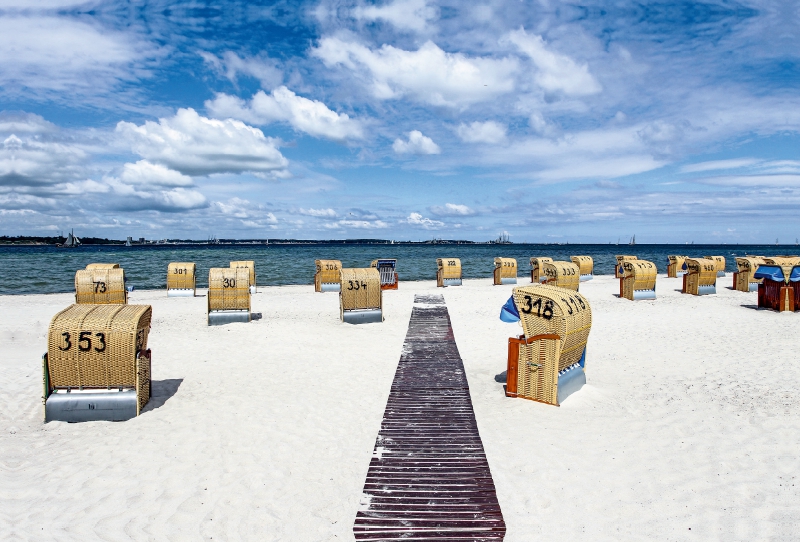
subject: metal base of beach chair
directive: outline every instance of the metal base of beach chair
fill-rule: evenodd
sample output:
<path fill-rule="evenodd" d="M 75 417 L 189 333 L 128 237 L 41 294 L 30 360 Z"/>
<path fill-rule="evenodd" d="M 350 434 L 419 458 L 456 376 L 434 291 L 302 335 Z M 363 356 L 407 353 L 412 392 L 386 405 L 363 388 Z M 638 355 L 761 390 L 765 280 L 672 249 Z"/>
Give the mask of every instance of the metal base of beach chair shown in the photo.
<path fill-rule="evenodd" d="M 460 278 L 446 278 L 441 282 L 443 282 L 443 286 L 447 287 L 448 286 L 461 286 L 462 284 L 462 279 Z"/>
<path fill-rule="evenodd" d="M 339 292 L 341 287 L 340 283 L 321 283 L 320 287 L 320 291 L 323 292 Z"/>
<path fill-rule="evenodd" d="M 714 285 L 709 285 L 707 286 L 699 286 L 698 289 L 698 294 L 696 295 L 703 295 L 716 294 L 716 286 Z"/>
<path fill-rule="evenodd" d="M 256 286 L 253 285 L 249 287 L 249 290 L 252 295 L 253 294 L 257 293 L 257 291 Z"/>
<path fill-rule="evenodd" d="M 503 285 L 508 284 L 517 284 L 517 278 L 515 277 L 505 277 L 500 279 L 500 283 Z"/>
<path fill-rule="evenodd" d="M 195 289 L 167 289 L 167 297 L 195 297 Z"/>
<path fill-rule="evenodd" d="M 656 299 L 656 295 L 655 290 L 634 290 L 633 295 L 634 300 L 641 300 Z"/>
<path fill-rule="evenodd" d="M 718 271 L 717 273 L 717 277 L 725 277 L 725 271 Z"/>
<path fill-rule="evenodd" d="M 748 284 L 748 291 L 751 292 L 757 292 L 759 283 L 755 282 L 751 282 L 749 283 Z"/>
<path fill-rule="evenodd" d="M 251 315 L 249 311 L 241 310 L 242 311 L 231 310 L 227 311 L 212 311 L 208 313 L 208 326 L 217 325 L 239 322 L 249 322 L 251 319 Z"/>
<path fill-rule="evenodd" d="M 581 282 L 586 281 L 593 279 L 593 274 L 586 274 L 584 275 L 580 275 L 580 280 Z"/>
<path fill-rule="evenodd" d="M 372 323 L 379 323 L 383 321 L 382 310 L 380 309 L 366 309 L 364 310 L 353 310 L 343 311 L 342 318 L 345 323 L 355 324 Z"/>
<path fill-rule="evenodd" d="M 579 364 L 575 364 L 559 374 L 557 388 L 557 399 L 559 406 L 569 396 L 581 389 L 586 382 L 585 372 Z"/>
<path fill-rule="evenodd" d="M 130 389 L 122 391 L 104 391 L 100 392 L 88 391 L 72 391 L 58 390 L 53 392 L 47 399 L 45 405 L 45 422 L 54 421 L 76 422 L 93 421 L 122 421 L 137 417 L 137 395 L 135 390 Z"/>

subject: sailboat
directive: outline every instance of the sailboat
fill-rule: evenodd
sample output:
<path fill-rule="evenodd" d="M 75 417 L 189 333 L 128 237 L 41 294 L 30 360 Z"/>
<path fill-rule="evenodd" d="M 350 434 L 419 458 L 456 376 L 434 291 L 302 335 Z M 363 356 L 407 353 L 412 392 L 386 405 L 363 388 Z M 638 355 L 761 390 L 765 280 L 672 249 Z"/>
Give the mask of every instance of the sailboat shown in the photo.
<path fill-rule="evenodd" d="M 74 248 L 80 245 L 81 243 L 80 239 L 74 236 L 74 229 L 68 235 L 64 243 L 56 245 L 59 247 L 66 248 Z"/>
<path fill-rule="evenodd" d="M 636 234 L 634 234 L 629 243 L 629 245 L 634 245 L 636 244 L 635 235 Z"/>

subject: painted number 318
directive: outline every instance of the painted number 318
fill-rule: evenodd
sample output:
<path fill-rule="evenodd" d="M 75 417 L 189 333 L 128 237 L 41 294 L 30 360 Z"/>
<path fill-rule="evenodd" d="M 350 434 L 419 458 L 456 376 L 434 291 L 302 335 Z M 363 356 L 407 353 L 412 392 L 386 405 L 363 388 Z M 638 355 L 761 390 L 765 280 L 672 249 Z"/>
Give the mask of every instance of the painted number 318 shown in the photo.
<path fill-rule="evenodd" d="M 527 295 L 524 298 L 524 304 L 521 310 L 527 314 L 532 314 L 536 308 L 536 317 L 542 317 L 547 320 L 553 319 L 553 300 L 548 300 L 543 303 L 542 298 L 538 298 L 534 301 L 531 296 Z"/>

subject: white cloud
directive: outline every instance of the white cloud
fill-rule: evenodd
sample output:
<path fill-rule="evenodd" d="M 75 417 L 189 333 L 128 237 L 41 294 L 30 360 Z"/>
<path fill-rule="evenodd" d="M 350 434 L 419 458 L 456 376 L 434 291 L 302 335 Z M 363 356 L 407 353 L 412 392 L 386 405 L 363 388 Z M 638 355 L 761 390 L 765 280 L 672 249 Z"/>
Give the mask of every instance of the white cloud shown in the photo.
<path fill-rule="evenodd" d="M 237 173 L 250 172 L 274 178 L 284 178 L 288 176 L 288 161 L 277 148 L 279 141 L 265 136 L 260 130 L 233 119 L 219 120 L 202 117 L 192 109 L 179 109 L 173 118 L 160 118 L 158 123 L 149 120 L 140 126 L 124 121 L 117 124 L 116 131 L 124 141 L 128 143 L 135 152 L 150 162 L 161 164 L 187 175 L 208 175 L 218 173 Z"/>
<path fill-rule="evenodd" d="M 739 159 L 735 159 L 708 161 L 686 165 L 680 168 L 680 171 L 684 173 L 689 173 L 710 171 L 717 170 L 736 169 L 756 165 L 762 161 L 752 158 L 741 158 Z"/>
<path fill-rule="evenodd" d="M 235 220 L 247 227 L 257 227 L 274 226 L 279 222 L 276 216 L 271 212 L 267 211 L 264 206 L 239 197 L 234 197 L 224 202 L 220 201 L 215 201 L 210 204 L 211 211 L 222 218 L 228 220 Z"/>
<path fill-rule="evenodd" d="M 76 181 L 85 175 L 86 170 L 85 165 L 88 155 L 84 150 L 73 145 L 50 141 L 42 141 L 34 136 L 24 135 L 20 137 L 12 133 L 3 140 L 0 150 L 0 186 L 20 188 L 21 187 L 45 187 L 69 181 Z"/>
<path fill-rule="evenodd" d="M 231 51 L 226 51 L 221 58 L 207 52 L 200 52 L 201 56 L 205 62 L 232 82 L 235 82 L 240 74 L 253 77 L 259 80 L 262 86 L 266 88 L 273 88 L 283 82 L 283 72 L 278 66 L 278 62 L 266 56 L 256 57 L 241 57 Z"/>
<path fill-rule="evenodd" d="M 40 134 L 54 132 L 57 130 L 56 126 L 38 115 L 30 113 L 24 113 L 0 112 L 0 134 Z"/>
<path fill-rule="evenodd" d="M 404 220 L 407 224 L 420 227 L 424 229 L 437 229 L 442 227 L 446 224 L 443 222 L 423 217 L 420 213 L 413 212 Z"/>
<path fill-rule="evenodd" d="M 337 218 L 337 212 L 330 208 L 324 209 L 315 209 L 311 208 L 307 209 L 300 208 L 298 211 L 301 215 L 310 216 L 320 218 Z"/>
<path fill-rule="evenodd" d="M 528 56 L 537 68 L 537 72 L 535 77 L 536 83 L 548 93 L 561 92 L 568 96 L 584 96 L 598 93 L 603 89 L 590 73 L 586 64 L 579 64 L 568 56 L 548 50 L 547 45 L 541 36 L 533 34 L 527 34 L 523 28 L 508 34 L 507 40 L 517 46 L 519 50 Z"/>
<path fill-rule="evenodd" d="M 380 49 L 372 50 L 363 45 L 333 37 L 320 39 L 319 46 L 311 52 L 321 59 L 327 67 L 343 66 L 366 77 L 370 82 L 373 95 L 379 99 L 400 98 L 406 94 L 418 101 L 438 106 L 461 107 L 490 99 L 513 90 L 514 78 L 518 65 L 517 60 L 510 58 L 497 59 L 469 57 L 461 53 L 448 53 L 439 48 L 435 43 L 428 41 L 416 51 L 408 51 L 385 44 Z"/>
<path fill-rule="evenodd" d="M 441 216 L 472 216 L 478 213 L 466 205 L 447 203 L 443 206 L 434 206 L 429 209 L 434 215 Z"/>
<path fill-rule="evenodd" d="M 253 96 L 249 104 L 239 98 L 224 94 L 218 94 L 214 100 L 206 101 L 205 106 L 213 116 L 235 118 L 256 124 L 268 124 L 272 122 L 287 122 L 295 129 L 306 133 L 314 137 L 320 137 L 336 141 L 364 138 L 361 124 L 344 113 L 340 114 L 329 109 L 324 103 L 299 96 L 284 86 L 280 86 L 270 94 L 260 91 Z"/>
<path fill-rule="evenodd" d="M 430 5 L 427 0 L 397 0 L 380 6 L 357 6 L 353 11 L 354 18 L 368 21 L 383 20 L 402 30 L 409 30 L 419 32 L 425 32 L 429 21 L 435 20 L 437 16 L 437 9 Z"/>
<path fill-rule="evenodd" d="M 45 16 L 11 16 L 0 17 L 0 64 L 3 68 L 0 72 L 0 86 L 5 92 L 20 93 L 34 89 L 38 90 L 95 92 L 113 87 L 119 82 L 136 79 L 143 75 L 144 62 L 159 55 L 155 46 L 133 34 L 116 29 L 109 31 L 74 18 Z"/>
<path fill-rule="evenodd" d="M 365 220 L 340 220 L 336 222 L 325 224 L 325 228 L 330 229 L 383 229 L 388 228 L 388 224 L 380 220 L 375 220 L 371 221 Z"/>
<path fill-rule="evenodd" d="M 481 143 L 496 144 L 506 141 L 506 127 L 503 125 L 494 121 L 488 121 L 486 122 L 473 122 L 469 125 L 462 123 L 457 129 L 457 135 L 463 141 L 470 143 Z"/>
<path fill-rule="evenodd" d="M 408 154 L 427 155 L 440 154 L 441 150 L 437 144 L 430 138 L 423 135 L 419 130 L 414 130 L 408 133 L 408 140 L 404 141 L 398 138 L 394 142 L 392 146 L 393 150 L 399 154 Z"/>
<path fill-rule="evenodd" d="M 194 183 L 191 178 L 176 171 L 169 169 L 163 165 L 150 163 L 146 160 L 141 160 L 135 163 L 126 163 L 120 176 L 120 180 L 127 184 L 143 186 L 190 186 Z"/>

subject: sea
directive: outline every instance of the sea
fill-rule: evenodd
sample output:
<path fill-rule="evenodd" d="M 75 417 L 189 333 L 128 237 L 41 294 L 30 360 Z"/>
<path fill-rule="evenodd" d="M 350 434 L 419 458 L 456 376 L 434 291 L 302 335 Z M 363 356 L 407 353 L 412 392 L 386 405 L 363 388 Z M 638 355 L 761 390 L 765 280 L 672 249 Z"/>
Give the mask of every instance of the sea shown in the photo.
<path fill-rule="evenodd" d="M 395 257 L 400 281 L 434 280 L 436 276 L 436 258 L 461 258 L 463 278 L 491 278 L 495 257 L 517 258 L 520 278 L 530 274 L 530 257 L 550 257 L 556 260 L 570 260 L 571 255 L 590 255 L 594 260 L 594 274 L 614 274 L 615 256 L 619 254 L 631 255 L 656 263 L 660 273 L 666 273 L 668 255 L 675 254 L 693 257 L 721 255 L 726 258 L 727 272 L 736 270 L 735 257 L 750 254 L 766 256 L 800 254 L 800 247 L 793 245 L 678 245 L 516 244 L 321 244 L 231 244 L 187 245 L 151 244 L 128 247 L 117 245 L 86 245 L 75 248 L 59 248 L 52 246 L 0 246 L 0 294 L 29 294 L 74 292 L 74 273 L 90 263 L 117 263 L 124 268 L 128 286 L 137 289 L 165 289 L 167 266 L 170 262 L 194 262 L 197 267 L 197 287 L 207 287 L 208 270 L 213 267 L 228 267 L 231 260 L 254 260 L 256 264 L 257 284 L 267 286 L 313 284 L 316 258 L 341 260 L 343 267 L 368 267 L 373 259 Z"/>

